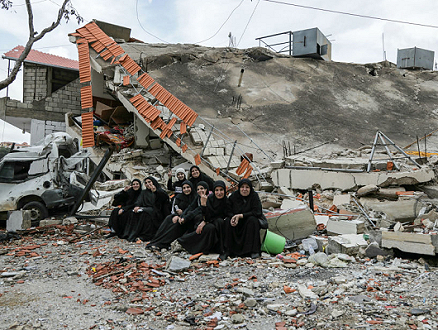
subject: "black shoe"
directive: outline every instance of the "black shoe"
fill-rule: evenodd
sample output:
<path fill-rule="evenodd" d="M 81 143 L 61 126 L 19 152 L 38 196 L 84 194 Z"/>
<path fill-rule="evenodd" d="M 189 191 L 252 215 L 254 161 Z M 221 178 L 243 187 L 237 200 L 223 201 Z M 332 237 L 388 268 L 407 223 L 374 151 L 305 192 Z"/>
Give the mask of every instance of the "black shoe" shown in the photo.
<path fill-rule="evenodd" d="M 257 252 L 258 253 L 252 253 L 251 256 L 252 259 L 256 259 L 261 257 L 261 254 Z"/>
<path fill-rule="evenodd" d="M 107 238 L 111 238 L 112 237 L 117 236 L 116 232 L 110 232 L 109 234 L 104 237 Z"/>
<path fill-rule="evenodd" d="M 229 254 L 227 253 L 223 253 L 218 257 L 218 261 L 225 261 L 229 256 Z"/>

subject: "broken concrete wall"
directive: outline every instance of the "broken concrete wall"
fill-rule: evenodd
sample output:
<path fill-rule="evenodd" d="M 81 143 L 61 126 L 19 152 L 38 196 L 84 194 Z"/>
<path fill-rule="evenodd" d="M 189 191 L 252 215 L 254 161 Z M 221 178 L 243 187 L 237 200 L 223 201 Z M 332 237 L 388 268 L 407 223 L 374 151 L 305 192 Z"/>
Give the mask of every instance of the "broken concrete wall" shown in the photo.
<path fill-rule="evenodd" d="M 385 187 L 393 185 L 413 185 L 424 182 L 428 182 L 434 179 L 435 175 L 433 169 L 425 167 L 418 170 L 406 172 L 368 172 L 355 173 L 330 171 L 298 169 L 283 169 L 273 170 L 271 175 L 274 185 L 278 187 L 283 186 L 292 189 L 306 190 L 310 188 L 315 184 L 319 184 L 323 190 L 328 189 L 353 190 L 360 186 L 375 184 L 381 187 Z"/>
<path fill-rule="evenodd" d="M 307 206 L 304 206 L 299 208 L 288 210 L 276 210 L 265 214 L 269 225 L 269 230 L 291 240 L 302 239 L 307 237 L 315 231 L 316 225 L 315 219 L 313 214 Z"/>

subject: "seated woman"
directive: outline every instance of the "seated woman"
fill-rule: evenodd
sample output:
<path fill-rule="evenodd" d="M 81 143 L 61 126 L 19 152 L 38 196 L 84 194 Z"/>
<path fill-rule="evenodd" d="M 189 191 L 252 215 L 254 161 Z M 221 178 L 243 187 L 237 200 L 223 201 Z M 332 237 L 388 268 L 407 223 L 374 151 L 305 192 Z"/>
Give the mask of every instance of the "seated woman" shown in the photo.
<path fill-rule="evenodd" d="M 116 207 L 112 212 L 110 216 L 108 226 L 113 230 L 106 238 L 117 236 L 120 238 L 123 236 L 127 219 L 130 213 L 135 206 L 135 203 L 139 196 L 141 192 L 141 181 L 138 179 L 133 179 L 130 185 L 126 186 L 123 190 L 115 195 L 113 205 L 121 205 L 121 207 Z"/>
<path fill-rule="evenodd" d="M 144 241 L 152 239 L 164 218 L 170 213 L 170 207 L 169 198 L 167 194 L 160 186 L 156 179 L 150 176 L 145 179 L 145 185 L 146 189 L 143 190 L 136 201 L 135 206 L 128 219 L 123 238 L 127 238 L 128 241 L 132 242 L 139 238 Z"/>
<path fill-rule="evenodd" d="M 225 222 L 225 240 L 224 242 L 225 254 L 220 256 L 223 261 L 229 256 L 233 256 L 257 258 L 260 257 L 261 251 L 259 218 L 262 218 L 262 206 L 258 195 L 253 189 L 251 181 L 247 179 L 242 179 L 238 185 L 238 190 L 231 194 L 229 201 L 233 216 Z"/>
<path fill-rule="evenodd" d="M 183 193 L 182 188 L 183 184 L 186 179 L 186 177 L 185 172 L 183 168 L 177 168 L 176 171 L 175 175 L 177 179 L 177 181 L 176 182 L 172 182 L 172 172 L 173 171 L 169 170 L 168 175 L 169 178 L 167 184 L 167 188 L 169 191 L 173 191 L 177 194 Z"/>
<path fill-rule="evenodd" d="M 182 236 L 189 229 L 189 225 L 191 222 L 190 217 L 196 215 L 192 212 L 200 205 L 199 199 L 190 181 L 186 180 L 182 186 L 183 192 L 175 197 L 172 213 L 168 216 L 165 219 L 159 228 L 153 240 L 146 245 L 146 248 L 156 249 L 169 248 L 171 243 L 176 239 Z M 200 181 L 199 186 L 198 193 L 203 193 L 207 188 L 207 184 Z"/>
<path fill-rule="evenodd" d="M 195 231 L 193 232 L 187 233 L 178 239 L 178 241 L 182 247 L 192 254 L 201 253 L 208 254 L 211 252 L 223 253 L 223 227 L 224 219 L 230 215 L 230 211 L 228 201 L 225 194 L 226 192 L 226 187 L 224 181 L 215 181 L 213 187 L 213 193 L 208 196 L 204 194 L 200 197 L 200 201 L 202 214 L 199 214 L 195 219 Z"/>
<path fill-rule="evenodd" d="M 190 175 L 189 179 L 192 183 L 195 188 L 198 184 L 201 180 L 202 181 L 206 182 L 208 185 L 208 189 L 209 191 L 213 191 L 213 187 L 214 183 L 212 179 L 208 176 L 205 174 L 201 172 L 199 167 L 195 165 L 193 165 L 190 169 L 189 171 Z"/>

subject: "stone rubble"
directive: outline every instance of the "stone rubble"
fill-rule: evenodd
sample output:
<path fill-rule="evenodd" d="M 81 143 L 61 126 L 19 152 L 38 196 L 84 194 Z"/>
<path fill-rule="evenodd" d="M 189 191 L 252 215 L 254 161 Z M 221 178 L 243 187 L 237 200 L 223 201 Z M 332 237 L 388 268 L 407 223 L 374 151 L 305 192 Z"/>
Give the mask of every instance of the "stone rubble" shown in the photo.
<path fill-rule="evenodd" d="M 358 329 L 434 329 L 438 328 L 437 285 L 438 275 L 435 258 L 410 259 L 379 255 L 375 256 L 315 253 L 310 256 L 299 251 L 299 245 L 276 255 L 263 254 L 260 259 L 235 258 L 219 263 L 216 259 L 203 256 L 190 260 L 187 252 L 173 253 L 169 251 L 154 252 L 146 251 L 142 242 L 130 243 L 116 238 L 104 239 L 105 230 L 96 230 L 82 236 L 74 232 L 74 224 L 67 226 L 57 225 L 29 230 L 23 233 L 21 239 L 0 244 L 0 265 L 0 323 L 4 329 L 57 329 L 61 328 L 102 329 Z M 189 265 L 180 269 L 165 269 L 174 259 Z"/>

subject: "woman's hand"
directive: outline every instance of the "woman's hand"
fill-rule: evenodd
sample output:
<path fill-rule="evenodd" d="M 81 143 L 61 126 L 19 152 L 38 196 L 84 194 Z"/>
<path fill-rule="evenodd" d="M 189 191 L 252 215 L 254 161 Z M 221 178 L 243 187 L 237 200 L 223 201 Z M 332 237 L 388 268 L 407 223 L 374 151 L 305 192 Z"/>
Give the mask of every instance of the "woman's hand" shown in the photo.
<path fill-rule="evenodd" d="M 169 170 L 168 173 L 168 177 L 171 178 L 172 178 L 172 170 Z"/>
<path fill-rule="evenodd" d="M 204 227 L 206 223 L 204 222 L 206 221 L 202 221 L 198 226 L 196 230 L 196 231 L 197 234 L 201 234 Z"/>
<path fill-rule="evenodd" d="M 172 218 L 172 221 L 175 225 L 178 221 L 179 222 L 180 219 L 179 216 L 175 216 Z"/>
<path fill-rule="evenodd" d="M 184 212 L 180 209 L 177 209 L 176 212 L 179 216 L 180 215 Z"/>
<path fill-rule="evenodd" d="M 184 218 L 180 218 L 179 216 L 179 224 L 182 224 L 180 225 L 184 224 L 185 220 Z"/>
<path fill-rule="evenodd" d="M 120 215 L 125 211 L 123 209 L 119 209 L 118 214 Z"/>
<path fill-rule="evenodd" d="M 132 210 L 136 213 L 138 213 L 138 211 L 142 208 L 137 206 Z"/>
<path fill-rule="evenodd" d="M 237 214 L 233 216 L 230 221 L 231 226 L 235 227 L 236 226 L 237 226 L 240 219 L 243 218 L 243 214 Z"/>
<path fill-rule="evenodd" d="M 204 196 L 203 194 L 200 198 L 201 204 L 201 206 L 206 206 L 208 196 L 204 194 Z"/>
<path fill-rule="evenodd" d="M 125 192 L 129 190 L 131 187 L 131 185 L 127 185 L 129 186 L 125 186 L 124 189 Z"/>

